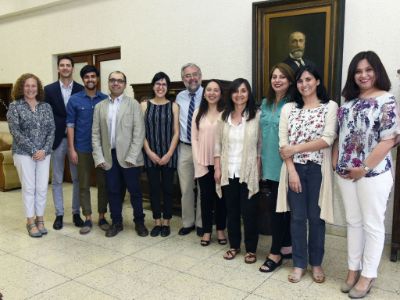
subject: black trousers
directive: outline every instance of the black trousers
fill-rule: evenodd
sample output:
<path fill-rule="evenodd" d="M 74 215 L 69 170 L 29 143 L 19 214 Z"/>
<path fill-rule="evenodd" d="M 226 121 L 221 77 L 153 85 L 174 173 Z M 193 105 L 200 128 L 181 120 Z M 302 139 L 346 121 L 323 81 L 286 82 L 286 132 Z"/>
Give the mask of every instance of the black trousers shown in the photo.
<path fill-rule="evenodd" d="M 214 166 L 208 166 L 209 172 L 202 177 L 198 178 L 198 182 L 200 186 L 201 211 L 202 219 L 202 224 L 204 233 L 211 233 L 212 231 L 213 220 L 212 219 L 214 207 L 215 205 L 215 212 L 216 230 L 224 230 L 226 227 L 226 207 L 224 198 L 219 198 L 216 192 L 216 184 L 214 178 Z"/>
<path fill-rule="evenodd" d="M 291 247 L 290 218 L 290 212 L 278 213 L 274 210 L 272 214 L 271 224 L 272 230 L 272 243 L 270 252 L 271 254 L 280 255 L 280 251 L 282 247 Z M 266 180 L 266 185 L 269 189 L 271 193 L 268 198 L 272 203 L 270 205 L 276 209 L 277 202 L 277 196 L 278 192 L 279 182 L 268 180 Z"/>
<path fill-rule="evenodd" d="M 233 179 L 229 179 L 229 184 L 222 187 L 223 196 L 226 200 L 227 214 L 227 223 L 229 243 L 231 248 L 238 249 L 240 248 L 241 238 L 241 218 L 243 218 L 244 232 L 244 240 L 246 252 L 250 252 L 255 253 L 257 248 L 258 240 L 257 207 L 258 209 L 258 193 L 249 199 L 248 198 L 248 191 L 246 183 L 240 183 L 238 177 Z"/>
<path fill-rule="evenodd" d="M 175 169 L 164 166 L 160 166 L 158 167 L 150 167 L 146 169 L 149 183 L 149 191 L 151 204 L 153 215 L 153 219 L 160 219 L 161 217 L 164 219 L 172 219 L 172 207 L 173 185 L 173 181 Z M 163 211 L 161 208 L 161 195 L 160 190 L 162 190 L 163 198 Z"/>

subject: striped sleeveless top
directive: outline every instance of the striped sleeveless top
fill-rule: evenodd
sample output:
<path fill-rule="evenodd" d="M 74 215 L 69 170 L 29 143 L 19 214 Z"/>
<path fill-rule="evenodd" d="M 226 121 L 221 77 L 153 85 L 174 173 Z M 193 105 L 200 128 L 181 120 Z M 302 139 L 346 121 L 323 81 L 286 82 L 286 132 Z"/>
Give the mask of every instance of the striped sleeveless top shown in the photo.
<path fill-rule="evenodd" d="M 157 154 L 160 158 L 168 152 L 173 136 L 173 103 L 171 102 L 161 105 L 156 105 L 148 101 L 147 104 L 147 108 L 144 116 L 145 120 L 146 139 L 147 139 L 150 149 Z M 174 154 L 165 166 L 171 168 L 177 168 L 177 152 L 175 148 Z M 157 167 L 146 155 L 145 150 L 144 152 L 145 167 Z"/>

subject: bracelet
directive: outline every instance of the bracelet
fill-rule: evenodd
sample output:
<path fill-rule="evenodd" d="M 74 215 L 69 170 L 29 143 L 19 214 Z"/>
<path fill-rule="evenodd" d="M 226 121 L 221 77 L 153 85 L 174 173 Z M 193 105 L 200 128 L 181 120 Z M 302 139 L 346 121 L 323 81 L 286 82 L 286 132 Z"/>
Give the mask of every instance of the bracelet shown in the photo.
<path fill-rule="evenodd" d="M 367 166 L 366 166 L 364 162 L 362 162 L 361 167 L 367 174 L 370 170 L 371 172 L 371 169 Z"/>

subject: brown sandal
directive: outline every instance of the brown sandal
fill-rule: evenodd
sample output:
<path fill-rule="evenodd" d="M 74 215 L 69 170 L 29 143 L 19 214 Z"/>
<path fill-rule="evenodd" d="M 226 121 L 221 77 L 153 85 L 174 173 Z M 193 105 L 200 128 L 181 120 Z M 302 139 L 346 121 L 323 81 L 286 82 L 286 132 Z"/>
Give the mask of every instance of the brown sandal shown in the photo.
<path fill-rule="evenodd" d="M 231 260 L 235 258 L 238 253 L 240 253 L 240 249 L 236 249 L 232 248 L 228 250 L 223 256 L 223 258 L 227 260 Z"/>
<path fill-rule="evenodd" d="M 255 253 L 249 252 L 248 251 L 244 257 L 244 260 L 246 264 L 252 264 L 256 262 L 257 261 L 257 257 Z"/>
<path fill-rule="evenodd" d="M 298 268 L 294 268 L 290 274 L 288 276 L 288 281 L 292 283 L 298 283 L 302 278 L 305 275 L 306 271 L 305 269 Z M 296 269 L 300 269 L 301 270 L 296 270 Z"/>

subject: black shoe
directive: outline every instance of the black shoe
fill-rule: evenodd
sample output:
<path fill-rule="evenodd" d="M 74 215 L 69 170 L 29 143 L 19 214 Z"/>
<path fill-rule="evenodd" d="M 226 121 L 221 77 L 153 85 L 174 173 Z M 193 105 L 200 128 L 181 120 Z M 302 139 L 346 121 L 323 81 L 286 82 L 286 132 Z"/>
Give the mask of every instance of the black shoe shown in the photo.
<path fill-rule="evenodd" d="M 160 225 L 156 225 L 151 231 L 150 234 L 152 237 L 156 237 L 156 236 L 160 235 L 162 228 Z"/>
<path fill-rule="evenodd" d="M 105 236 L 108 237 L 112 237 L 116 236 L 119 232 L 123 230 L 123 225 L 121 224 L 112 224 L 108 230 L 106 231 Z"/>
<path fill-rule="evenodd" d="M 195 228 L 194 224 L 192 227 L 182 227 L 178 232 L 179 235 L 186 235 L 188 234 L 195 229 Z"/>
<path fill-rule="evenodd" d="M 88 234 L 92 229 L 92 227 L 93 225 L 91 220 L 86 220 L 83 225 L 79 231 L 79 233 L 83 235 L 84 234 Z"/>
<path fill-rule="evenodd" d="M 98 223 L 99 227 L 104 231 L 108 231 L 106 230 L 110 229 L 110 226 L 108 222 L 105 218 L 101 218 Z"/>
<path fill-rule="evenodd" d="M 197 236 L 202 237 L 204 235 L 204 231 L 202 227 L 197 227 L 196 230 Z"/>
<path fill-rule="evenodd" d="M 84 223 L 85 222 L 81 219 L 80 214 L 73 214 L 73 222 L 76 227 L 83 227 Z"/>
<path fill-rule="evenodd" d="M 60 216 L 56 216 L 56 218 L 53 224 L 53 228 L 56 230 L 59 230 L 63 228 L 63 217 L 62 215 Z"/>
<path fill-rule="evenodd" d="M 161 228 L 161 237 L 166 237 L 170 235 L 170 226 L 163 225 Z"/>
<path fill-rule="evenodd" d="M 278 262 L 276 262 L 269 258 L 267 258 L 263 264 L 259 269 L 259 271 L 265 273 L 272 272 L 278 267 L 282 264 L 283 259 L 282 255 L 280 259 Z M 263 268 L 264 267 L 266 268 Z"/>
<path fill-rule="evenodd" d="M 148 230 L 144 224 L 145 223 L 135 223 L 135 230 L 139 236 L 144 237 L 148 235 L 149 234 Z"/>

